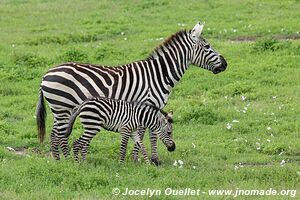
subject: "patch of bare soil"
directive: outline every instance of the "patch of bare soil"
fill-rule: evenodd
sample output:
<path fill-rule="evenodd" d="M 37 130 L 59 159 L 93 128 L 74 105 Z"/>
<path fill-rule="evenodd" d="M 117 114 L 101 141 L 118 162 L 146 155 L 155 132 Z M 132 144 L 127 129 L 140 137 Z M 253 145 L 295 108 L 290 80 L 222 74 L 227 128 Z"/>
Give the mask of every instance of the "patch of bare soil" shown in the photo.
<path fill-rule="evenodd" d="M 46 152 L 41 150 L 42 149 L 37 148 L 33 148 L 21 147 L 13 147 L 15 148 L 10 147 L 6 147 L 7 150 L 16 154 L 17 155 L 26 156 L 30 156 L 30 154 L 36 154 L 42 156 L 50 156 L 50 152 Z"/>

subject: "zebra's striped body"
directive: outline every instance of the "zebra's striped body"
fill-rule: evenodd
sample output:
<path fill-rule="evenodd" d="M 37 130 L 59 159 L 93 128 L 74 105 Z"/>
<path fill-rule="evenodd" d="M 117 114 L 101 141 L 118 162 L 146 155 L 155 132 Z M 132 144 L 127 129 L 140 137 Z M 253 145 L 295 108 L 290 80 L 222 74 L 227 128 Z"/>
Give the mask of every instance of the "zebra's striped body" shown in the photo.
<path fill-rule="evenodd" d="M 139 127 L 145 127 L 150 129 L 151 136 L 151 140 L 156 140 L 158 135 L 169 151 L 175 151 L 175 143 L 172 138 L 172 117 L 170 113 L 161 112 L 158 108 L 152 106 L 135 102 L 128 102 L 120 100 L 116 100 L 105 98 L 97 98 L 83 102 L 83 104 L 76 108 L 70 119 L 66 134 L 67 138 L 71 132 L 73 124 L 78 114 L 84 127 L 84 134 L 73 143 L 74 159 L 78 161 L 78 151 L 82 150 L 82 159 L 86 160 L 87 149 L 91 140 L 101 128 L 112 131 L 119 132 L 121 133 L 120 162 L 124 162 L 129 136 L 135 141 L 135 144 L 141 148 L 145 162 L 149 164 L 147 153 L 143 144 L 140 138 L 135 131 Z"/>
<path fill-rule="evenodd" d="M 191 64 L 196 65 L 211 71 L 216 74 L 225 70 L 227 65 L 225 59 L 217 52 L 213 50 L 208 42 L 200 36 L 203 26 L 198 23 L 191 31 L 181 31 L 173 35 L 162 44 L 155 49 L 147 59 L 116 67 L 100 66 L 87 64 L 69 63 L 60 65 L 48 71 L 42 80 L 37 112 L 37 121 L 40 139 L 42 141 L 45 134 L 45 108 L 43 102 L 44 95 L 54 115 L 54 124 L 51 135 L 51 144 L 53 157 L 59 160 L 59 153 L 58 148 L 59 144 L 63 150 L 64 155 L 68 156 L 67 138 L 64 137 L 71 111 L 76 106 L 80 104 L 88 98 L 101 96 L 128 101 L 137 101 L 163 108 L 166 104 L 172 88 L 181 78 L 187 69 Z M 139 127 L 138 131 L 141 138 L 143 138 L 145 128 Z M 156 149 L 153 149 L 152 154 L 156 155 Z M 137 154 L 134 154 L 134 159 L 137 159 Z M 152 156 L 153 160 L 158 159 Z"/>

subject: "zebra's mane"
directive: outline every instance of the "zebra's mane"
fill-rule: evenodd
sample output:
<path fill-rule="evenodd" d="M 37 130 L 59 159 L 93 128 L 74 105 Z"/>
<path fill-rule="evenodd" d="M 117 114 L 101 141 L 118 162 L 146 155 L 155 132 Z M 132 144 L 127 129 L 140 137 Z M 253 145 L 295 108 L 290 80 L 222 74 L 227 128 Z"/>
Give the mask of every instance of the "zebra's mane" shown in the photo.
<path fill-rule="evenodd" d="M 154 48 L 154 49 L 150 54 L 147 59 L 147 60 L 152 59 L 158 56 L 159 54 L 160 56 L 160 51 L 165 48 L 169 48 L 174 41 L 178 40 L 178 39 L 188 33 L 187 32 L 186 30 L 181 30 L 179 31 L 174 34 L 173 34 L 162 42 L 161 44 Z"/>

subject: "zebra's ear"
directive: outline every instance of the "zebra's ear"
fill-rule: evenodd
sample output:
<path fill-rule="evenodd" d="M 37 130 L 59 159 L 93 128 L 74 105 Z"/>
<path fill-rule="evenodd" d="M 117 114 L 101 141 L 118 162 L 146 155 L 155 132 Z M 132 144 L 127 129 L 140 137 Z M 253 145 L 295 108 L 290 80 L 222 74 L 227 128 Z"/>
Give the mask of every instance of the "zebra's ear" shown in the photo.
<path fill-rule="evenodd" d="M 204 25 L 199 22 L 198 22 L 191 31 L 191 36 L 196 39 L 199 38 L 202 32 Z"/>
<path fill-rule="evenodd" d="M 166 118 L 169 123 L 173 123 L 173 111 L 171 111 L 167 113 Z"/>

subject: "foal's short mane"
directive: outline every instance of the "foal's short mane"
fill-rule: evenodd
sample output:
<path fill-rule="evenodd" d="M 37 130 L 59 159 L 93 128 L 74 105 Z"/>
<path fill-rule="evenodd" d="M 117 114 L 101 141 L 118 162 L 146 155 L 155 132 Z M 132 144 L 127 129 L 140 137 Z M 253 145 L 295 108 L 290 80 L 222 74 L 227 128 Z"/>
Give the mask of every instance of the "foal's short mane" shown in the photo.
<path fill-rule="evenodd" d="M 159 55 L 159 51 L 162 49 L 166 47 L 168 48 L 174 41 L 178 40 L 178 39 L 188 33 L 187 32 L 186 30 L 181 30 L 179 31 L 174 34 L 173 34 L 162 42 L 161 44 L 154 48 L 154 50 L 152 51 L 147 59 L 147 60 L 152 59 L 157 55 Z"/>

